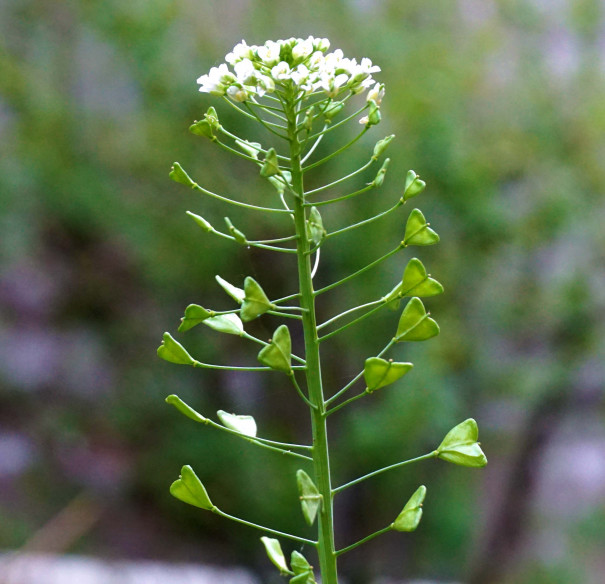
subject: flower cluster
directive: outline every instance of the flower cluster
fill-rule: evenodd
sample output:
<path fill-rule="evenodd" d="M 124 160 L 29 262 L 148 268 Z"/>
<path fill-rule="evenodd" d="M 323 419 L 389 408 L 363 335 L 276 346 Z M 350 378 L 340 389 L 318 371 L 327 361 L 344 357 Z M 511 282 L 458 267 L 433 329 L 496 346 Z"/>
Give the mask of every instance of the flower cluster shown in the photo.
<path fill-rule="evenodd" d="M 243 102 L 253 96 L 261 97 L 266 93 L 272 93 L 278 88 L 285 90 L 294 90 L 296 94 L 308 95 L 315 92 L 324 92 L 329 98 L 335 98 L 342 92 L 347 90 L 355 94 L 371 88 L 369 97 L 378 103 L 384 93 L 384 86 L 375 82 L 372 78 L 373 73 L 380 71 L 380 67 L 373 65 L 371 59 L 363 58 L 359 63 L 354 59 L 345 58 L 339 49 L 327 54 L 330 44 L 328 39 L 309 37 L 305 39 L 290 38 L 286 40 L 268 41 L 262 46 L 247 45 L 245 41 L 238 43 L 226 57 L 227 62 L 211 69 L 209 73 L 199 77 L 200 91 L 222 96 L 227 96 L 237 102 Z"/>

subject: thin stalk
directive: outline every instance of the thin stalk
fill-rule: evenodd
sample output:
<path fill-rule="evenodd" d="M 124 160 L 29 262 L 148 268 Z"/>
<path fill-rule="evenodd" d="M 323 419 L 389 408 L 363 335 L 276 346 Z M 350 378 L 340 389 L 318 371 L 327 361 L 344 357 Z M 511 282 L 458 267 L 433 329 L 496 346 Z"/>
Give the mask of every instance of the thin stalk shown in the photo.
<path fill-rule="evenodd" d="M 268 131 L 281 138 L 287 140 L 287 136 L 283 135 L 283 134 L 273 129 L 274 127 L 282 129 L 286 129 L 279 124 L 277 124 L 263 120 L 255 111 L 251 109 L 250 105 L 246 102 L 244 102 L 245 105 L 251 113 Z"/>
<path fill-rule="evenodd" d="M 403 246 L 400 244 L 394 249 L 357 271 L 344 278 L 314 292 L 316 296 L 323 293 L 333 289 L 343 284 L 360 275 L 384 261 L 399 251 Z"/>
<path fill-rule="evenodd" d="M 328 128 L 319 132 L 314 135 L 310 136 L 309 140 L 310 139 L 314 139 L 318 137 L 323 134 L 326 134 L 346 123 L 361 113 L 366 109 L 367 109 L 368 105 L 366 104 L 353 113 L 351 115 L 332 125 Z"/>
<path fill-rule="evenodd" d="M 383 301 L 380 302 L 382 303 L 366 313 L 343 326 L 319 338 L 319 341 L 322 342 L 358 323 L 372 315 L 384 307 L 387 303 Z"/>
<path fill-rule="evenodd" d="M 227 130 L 221 125 L 219 129 L 220 132 L 236 141 L 239 141 L 243 143 L 247 142 L 247 140 L 237 136 Z M 289 157 L 277 154 L 277 158 L 289 162 Z M 268 151 L 262 148 L 259 148 L 259 152 L 266 155 Z"/>
<path fill-rule="evenodd" d="M 361 309 L 370 307 L 382 302 L 382 298 L 378 300 L 374 301 L 354 307 L 343 312 L 337 315 L 317 326 L 317 330 L 320 330 L 326 326 L 345 316 L 346 315 L 354 312 Z"/>
<path fill-rule="evenodd" d="M 346 150 L 356 142 L 368 131 L 368 127 L 364 127 L 364 129 L 354 138 L 346 144 L 326 157 L 307 166 L 303 169 L 305 173 L 306 172 L 329 161 L 330 160 Z M 332 127 L 325 131 L 326 132 L 335 127 Z"/>
<path fill-rule="evenodd" d="M 336 552 L 336 555 L 339 556 L 352 550 L 373 539 L 387 532 L 392 530 L 390 525 L 386 527 L 373 533 L 353 544 Z"/>
<path fill-rule="evenodd" d="M 316 148 L 322 140 L 324 135 L 323 134 L 318 137 L 314 143 L 310 148 L 302 159 L 301 162 L 303 164 L 305 163 L 315 150 Z M 325 124 L 324 129 L 325 130 L 328 126 L 328 124 Z"/>
<path fill-rule="evenodd" d="M 272 367 L 256 366 L 249 367 L 243 366 L 226 366 L 222 365 L 208 364 L 194 360 L 191 366 L 198 368 L 214 369 L 219 370 L 244 371 L 273 371 Z M 292 370 L 303 370 L 307 368 L 304 366 L 292 366 Z"/>
<path fill-rule="evenodd" d="M 370 159 L 368 162 L 358 169 L 347 175 L 333 182 L 318 188 L 306 192 L 305 196 L 311 195 L 328 189 L 341 183 L 353 177 L 362 172 L 374 163 L 374 159 Z"/>
<path fill-rule="evenodd" d="M 372 182 L 365 187 L 359 190 L 349 194 L 323 201 L 316 202 L 312 203 L 307 203 L 308 206 L 320 206 L 335 203 L 352 198 L 356 196 L 364 193 L 374 188 L 376 188 L 374 183 Z"/>
<path fill-rule="evenodd" d="M 251 335 L 245 332 L 240 335 L 241 337 L 252 341 L 264 346 L 267 346 L 271 343 L 269 343 Z M 291 357 L 298 362 L 304 364 L 306 364 L 304 359 L 293 354 L 292 353 Z"/>
<path fill-rule="evenodd" d="M 216 507 L 212 507 L 211 511 L 216 514 L 222 517 L 247 526 L 275 535 L 287 538 L 300 543 L 311 545 L 316 547 L 318 542 L 300 537 L 284 532 L 283 532 L 257 524 L 248 521 L 229 514 L 222 511 Z"/>
<path fill-rule="evenodd" d="M 317 409 L 317 406 L 311 402 L 301 389 L 299 384 L 298 383 L 294 374 L 293 372 L 290 376 L 289 376 L 297 392 L 301 398 L 309 407 L 313 409 Z"/>
<path fill-rule="evenodd" d="M 374 471 L 338 487 L 333 490 L 334 495 L 350 487 L 370 478 L 378 475 L 390 470 L 404 466 L 412 463 L 434 458 L 438 455 L 438 451 L 436 450 L 430 453 L 411 459 L 390 465 Z"/>
<path fill-rule="evenodd" d="M 291 214 L 291 211 L 283 209 L 276 209 L 272 208 L 264 207 L 248 204 L 219 195 L 202 187 L 197 183 L 192 187 L 194 190 L 198 190 L 207 195 L 222 201 L 228 203 L 245 208 L 260 211 L 276 213 L 284 213 Z"/>
<path fill-rule="evenodd" d="M 332 237 L 366 225 L 383 217 L 399 208 L 403 204 L 402 201 L 397 201 L 397 203 L 392 207 L 372 217 L 355 224 L 346 227 L 336 231 L 327 234 L 325 240 Z"/>
<path fill-rule="evenodd" d="M 274 251 L 284 253 L 288 253 L 292 254 L 297 253 L 296 249 L 273 246 L 246 240 L 246 243 L 241 245 L 247 245 L 253 247 Z M 234 236 L 224 233 L 212 227 L 212 233 L 226 239 L 240 243 Z"/>
<path fill-rule="evenodd" d="M 366 391 L 362 392 L 362 393 L 352 397 L 338 405 L 331 409 L 327 411 L 326 415 L 328 416 L 336 412 L 347 405 L 359 399 L 368 395 L 370 393 Z"/>
<path fill-rule="evenodd" d="M 300 291 L 300 305 L 306 310 L 303 314 L 303 327 L 305 350 L 305 356 L 307 363 L 306 376 L 309 399 L 316 407 L 310 409 L 313 440 L 313 461 L 316 486 L 324 502 L 318 514 L 318 554 L 323 584 L 338 584 L 336 557 L 335 551 L 332 497 L 328 442 L 321 372 L 319 344 L 316 327 L 315 302 L 311 274 L 311 259 L 308 253 L 310 246 L 307 234 L 304 201 L 303 170 L 301 160 L 301 145 L 298 140 L 296 123 L 297 113 L 291 100 L 285 109 L 288 120 L 288 132 L 290 148 L 292 188 L 299 195 L 293 200 L 295 225 L 297 237 L 297 261 Z"/>
<path fill-rule="evenodd" d="M 298 315 L 280 312 L 278 311 L 270 310 L 266 313 L 276 316 L 279 316 L 285 318 L 295 319 L 298 320 L 302 320 L 302 316 Z"/>

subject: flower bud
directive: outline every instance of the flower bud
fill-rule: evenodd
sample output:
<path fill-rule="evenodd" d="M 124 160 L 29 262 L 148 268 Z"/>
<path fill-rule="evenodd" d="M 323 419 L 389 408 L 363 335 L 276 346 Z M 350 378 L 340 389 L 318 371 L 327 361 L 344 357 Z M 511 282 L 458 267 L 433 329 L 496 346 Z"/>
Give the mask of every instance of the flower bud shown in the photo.
<path fill-rule="evenodd" d="M 248 99 L 248 95 L 246 91 L 243 87 L 239 87 L 236 85 L 231 85 L 227 90 L 227 94 L 233 101 L 242 103 Z"/>
<path fill-rule="evenodd" d="M 204 231 L 209 232 L 214 232 L 214 229 L 210 223 L 202 217 L 191 212 L 187 210 L 186 214 L 190 216 Z"/>
<path fill-rule="evenodd" d="M 387 158 L 378 172 L 373 182 L 373 186 L 378 188 L 382 186 L 390 160 L 391 159 Z"/>
<path fill-rule="evenodd" d="M 369 112 L 367 116 L 368 120 L 365 127 L 370 127 L 378 124 L 381 120 L 381 114 L 380 109 L 377 103 L 373 100 L 369 100 Z"/>
<path fill-rule="evenodd" d="M 384 96 L 385 92 L 385 85 L 380 83 L 376 83 L 373 88 L 369 90 L 367 97 L 368 101 L 372 100 L 378 105 L 380 105 Z"/>

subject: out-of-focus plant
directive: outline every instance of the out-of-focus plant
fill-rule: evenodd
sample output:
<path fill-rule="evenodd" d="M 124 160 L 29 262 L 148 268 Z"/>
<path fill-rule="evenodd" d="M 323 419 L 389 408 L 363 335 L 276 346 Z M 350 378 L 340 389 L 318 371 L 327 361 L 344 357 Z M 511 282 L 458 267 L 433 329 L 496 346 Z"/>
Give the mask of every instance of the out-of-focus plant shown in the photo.
<path fill-rule="evenodd" d="M 394 135 L 378 140 L 368 161 L 345 177 L 308 191 L 304 179 L 314 169 L 341 155 L 381 120 L 381 103 L 386 88 L 371 76 L 381 70 L 365 57 L 360 62 L 344 57 L 341 50 L 330 52 L 328 39 L 310 38 L 268 41 L 262 46 L 248 46 L 243 40 L 226 57 L 226 62 L 199 78 L 200 91 L 219 96 L 246 117 L 255 121 L 274 137 L 274 145 L 251 141 L 224 128 L 214 107 L 210 107 L 202 119 L 191 124 L 190 132 L 208 139 L 221 148 L 256 165 L 274 193 L 275 204 L 258 205 L 212 192 L 196 183 L 176 161 L 169 177 L 200 193 L 256 213 L 274 214 L 285 219 L 286 235 L 266 238 L 250 238 L 225 217 L 226 230 L 219 230 L 199 214 L 187 213 L 205 231 L 249 248 L 254 247 L 289 255 L 296 261 L 297 277 L 291 276 L 295 292 L 274 300 L 253 277 L 245 277 L 242 289 L 217 276 L 217 282 L 240 307 L 220 312 L 193 303 L 187 307 L 178 332 L 184 332 L 200 324 L 260 345 L 259 366 L 214 365 L 198 361 L 167 332 L 157 354 L 169 362 L 207 369 L 260 372 L 275 371 L 286 376 L 310 415 L 312 432 L 310 444 L 287 443 L 259 437 L 253 416 L 217 411 L 218 422 L 197 412 L 174 394 L 165 400 L 191 420 L 237 436 L 258 446 L 296 459 L 305 465 L 291 479 L 297 483 L 303 520 L 311 527 L 317 521 L 317 538 L 310 539 L 256 524 L 217 508 L 191 466 L 185 466 L 169 491 L 178 499 L 231 520 L 316 549 L 323 584 L 337 584 L 337 558 L 387 531 L 415 531 L 420 521 L 427 487 L 420 485 L 391 524 L 341 549 L 336 549 L 333 516 L 333 500 L 342 491 L 389 470 L 436 457 L 466 467 L 482 467 L 488 462 L 478 443 L 478 426 L 472 418 L 455 426 L 434 450 L 412 459 L 396 462 L 336 487 L 332 485 L 327 427 L 328 416 L 402 378 L 414 365 L 384 358 L 396 343 L 425 341 L 439 334 L 439 324 L 431 318 L 420 298 L 442 294 L 443 286 L 430 276 L 420 259 L 410 258 L 396 286 L 371 302 L 348 308 L 318 325 L 315 304 L 323 294 L 334 291 L 408 247 L 434 245 L 440 239 L 418 208 L 410 211 L 401 241 L 385 254 L 342 279 L 316 290 L 312 281 L 320 265 L 320 251 L 325 242 L 341 234 L 369 224 L 399 210 L 410 199 L 419 195 L 427 186 L 413 170 L 408 171 L 402 193 L 389 209 L 356 223 L 333 229 L 325 227 L 319 208 L 344 202 L 383 186 L 389 162 L 386 158 L 371 182 L 358 189 L 326 200 L 317 195 L 325 190 L 342 185 L 380 160 Z M 408 298 L 393 336 L 377 354 L 366 359 L 362 369 L 347 384 L 333 391 L 322 386 L 321 354 L 327 341 L 386 307 L 397 311 L 402 298 Z M 266 536 L 261 539 L 270 560 L 294 584 L 313 584 L 316 576 L 308 559 L 295 549 L 288 563 L 278 539 Z M 282 323 L 267 342 L 249 333 L 243 325 L 265 314 L 272 314 L 302 327 L 301 357 L 293 351 L 290 328 Z M 314 160 L 313 155 L 325 135 L 357 120 L 363 127 L 354 138 L 327 156 Z M 348 104 L 365 92 L 365 100 L 355 112 L 345 115 Z M 356 386 L 365 388 L 346 400 L 345 395 Z"/>

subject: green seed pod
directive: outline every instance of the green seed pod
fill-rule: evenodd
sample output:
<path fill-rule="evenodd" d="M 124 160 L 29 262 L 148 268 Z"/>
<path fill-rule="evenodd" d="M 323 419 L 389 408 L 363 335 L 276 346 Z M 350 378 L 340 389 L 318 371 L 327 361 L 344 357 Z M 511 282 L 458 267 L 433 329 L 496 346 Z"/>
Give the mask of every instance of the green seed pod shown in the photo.
<path fill-rule="evenodd" d="M 289 375 L 292 373 L 291 362 L 291 339 L 288 327 L 285 325 L 281 325 L 274 332 L 271 342 L 261 349 L 258 355 L 258 360 L 263 364 L 276 370 L 281 371 Z"/>
<path fill-rule="evenodd" d="M 395 136 L 396 135 L 390 135 L 382 139 L 377 142 L 374 148 L 372 158 L 376 160 L 381 156 Z"/>
<path fill-rule="evenodd" d="M 413 245 L 425 246 L 438 243 L 440 239 L 438 234 L 430 228 L 422 212 L 418 209 L 414 209 L 411 213 L 407 220 L 404 238 L 402 243 L 404 246 Z"/>
<path fill-rule="evenodd" d="M 310 132 L 312 129 L 315 106 L 311 106 L 307 111 L 305 115 L 304 122 L 304 126 L 307 132 Z"/>
<path fill-rule="evenodd" d="M 218 315 L 204 320 L 202 323 L 219 332 L 240 336 L 244 331 L 243 323 L 239 317 L 235 314 L 225 314 L 221 315 Z"/>
<path fill-rule="evenodd" d="M 326 120 L 330 121 L 342 110 L 344 106 L 343 102 L 337 101 L 339 102 L 332 102 L 326 109 L 323 114 Z"/>
<path fill-rule="evenodd" d="M 279 168 L 277 156 L 276 152 L 274 148 L 270 148 L 267 152 L 264 162 L 260 172 L 261 176 L 266 177 L 270 177 L 274 175 L 279 174 Z"/>
<path fill-rule="evenodd" d="M 238 138 L 235 142 L 246 154 L 255 159 L 258 159 L 258 155 L 262 148 L 260 143 L 245 141 L 247 140 L 240 140 Z"/>
<path fill-rule="evenodd" d="M 173 394 L 166 397 L 165 402 L 173 406 L 180 412 L 184 415 L 193 420 L 200 423 L 206 423 L 207 419 L 192 408 L 187 404 L 180 399 L 177 395 Z"/>
<path fill-rule="evenodd" d="M 315 245 L 319 245 L 326 235 L 326 231 L 323 225 L 322 219 L 317 207 L 313 206 L 310 211 L 309 218 L 307 221 L 307 233 L 308 237 Z"/>
<path fill-rule="evenodd" d="M 186 332 L 208 318 L 212 317 L 214 313 L 205 309 L 201 306 L 194 304 L 189 304 L 185 310 L 184 317 L 181 318 L 181 323 L 178 329 L 179 332 Z"/>
<path fill-rule="evenodd" d="M 426 487 L 422 484 L 414 493 L 407 502 L 401 512 L 396 519 L 391 525 L 391 529 L 398 531 L 409 532 L 414 531 L 417 527 L 421 519 L 423 512 L 422 506 L 426 495 Z"/>
<path fill-rule="evenodd" d="M 404 193 L 402 198 L 404 202 L 411 198 L 415 197 L 422 192 L 426 188 L 426 184 L 413 170 L 409 170 L 407 174 L 404 189 Z"/>
<path fill-rule="evenodd" d="M 214 232 L 214 229 L 210 223 L 202 217 L 191 212 L 187 210 L 186 214 L 192 218 L 204 231 L 209 232 Z"/>
<path fill-rule="evenodd" d="M 240 312 L 241 319 L 245 322 L 251 321 L 266 312 L 276 307 L 271 303 L 260 285 L 251 277 L 246 277 L 244 283 L 244 291 L 245 295 Z"/>
<path fill-rule="evenodd" d="M 287 575 L 291 573 L 287 565 L 280 543 L 277 539 L 271 538 L 265 536 L 260 538 L 265 548 L 267 555 L 270 560 L 278 569 L 282 575 Z"/>
<path fill-rule="evenodd" d="M 231 297 L 240 304 L 242 303 L 245 297 L 245 292 L 241 289 L 234 286 L 216 274 L 215 278 L 218 283 L 225 291 Z"/>
<path fill-rule="evenodd" d="M 157 355 L 164 360 L 177 364 L 183 364 L 192 365 L 195 361 L 189 354 L 182 345 L 175 340 L 168 332 L 164 332 L 162 344 L 157 348 Z"/>
<path fill-rule="evenodd" d="M 249 415 L 240 415 L 232 414 L 222 410 L 218 410 L 217 415 L 224 426 L 230 429 L 250 437 L 255 437 L 257 433 L 257 425 L 254 418 Z"/>
<path fill-rule="evenodd" d="M 205 118 L 201 120 L 197 120 L 189 127 L 189 131 L 194 134 L 200 136 L 206 137 L 213 140 L 216 139 L 212 126 L 208 119 Z"/>
<path fill-rule="evenodd" d="M 174 162 L 172 166 L 169 174 L 169 178 L 176 182 L 183 184 L 192 188 L 198 185 L 191 179 L 178 162 Z"/>
<path fill-rule="evenodd" d="M 397 342 L 406 341 L 422 341 L 427 340 L 439 334 L 439 327 L 436 321 L 429 317 L 422 302 L 418 297 L 414 297 L 408 303 L 404 309 L 400 318 L 395 338 Z"/>
<path fill-rule="evenodd" d="M 373 99 L 368 101 L 369 106 L 369 110 L 366 124 L 366 128 L 379 124 L 381 120 L 381 115 L 380 108 L 377 103 Z"/>
<path fill-rule="evenodd" d="M 376 176 L 373 182 L 372 181 L 373 186 L 377 188 L 381 187 L 384 182 L 385 177 L 390 160 L 388 157 L 383 163 Z"/>
<path fill-rule="evenodd" d="M 311 526 L 314 522 L 318 511 L 321 505 L 322 498 L 316 486 L 306 472 L 302 470 L 298 470 L 296 474 L 297 483 L 303 516 L 307 524 Z"/>
<path fill-rule="evenodd" d="M 245 236 L 242 232 L 235 228 L 229 218 L 225 217 L 224 219 L 227 226 L 229 232 L 235 239 L 239 243 L 243 245 L 247 245 L 247 241 Z"/>
<path fill-rule="evenodd" d="M 487 463 L 487 459 L 480 446 L 478 439 L 478 427 L 475 419 L 469 418 L 449 431 L 437 449 L 438 457 L 449 462 L 463 466 L 477 468 L 484 467 Z"/>
<path fill-rule="evenodd" d="M 364 377 L 366 384 L 366 390 L 369 394 L 376 390 L 392 383 L 398 380 L 414 367 L 412 363 L 388 361 L 377 357 L 367 358 L 364 365 Z"/>
<path fill-rule="evenodd" d="M 170 493 L 176 498 L 191 505 L 207 510 L 211 510 L 215 507 L 211 502 L 204 486 L 190 466 L 188 465 L 182 467 L 180 477 L 170 486 Z"/>

